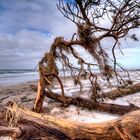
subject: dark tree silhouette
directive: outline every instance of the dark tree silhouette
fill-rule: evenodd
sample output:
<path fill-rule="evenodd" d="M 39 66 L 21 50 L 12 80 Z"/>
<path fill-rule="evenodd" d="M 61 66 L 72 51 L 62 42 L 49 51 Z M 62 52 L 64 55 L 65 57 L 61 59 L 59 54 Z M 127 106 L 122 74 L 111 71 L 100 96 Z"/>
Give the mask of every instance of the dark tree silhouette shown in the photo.
<path fill-rule="evenodd" d="M 126 85 L 126 82 L 117 71 L 118 68 L 122 69 L 127 74 L 129 79 L 129 73 L 122 66 L 117 63 L 115 52 L 115 48 L 120 46 L 120 38 L 131 38 L 136 41 L 139 41 L 135 34 L 129 35 L 129 31 L 136 28 L 140 27 L 140 4 L 139 0 L 79 0 L 59 0 L 57 6 L 60 11 L 66 18 L 70 20 L 76 25 L 77 29 L 76 34 L 75 32 L 70 40 L 66 40 L 62 37 L 56 37 L 53 43 L 50 48 L 49 52 L 45 54 L 41 61 L 39 63 L 40 81 L 39 81 L 37 98 L 33 108 L 39 113 L 42 106 L 44 96 L 43 93 L 46 86 L 48 89 L 48 85 L 52 84 L 53 79 L 57 78 L 61 86 L 63 99 L 65 104 L 67 104 L 67 100 L 65 100 L 64 90 L 63 89 L 63 85 L 59 76 L 58 69 L 55 61 L 60 61 L 65 69 L 70 70 L 72 76 L 75 84 L 79 84 L 82 91 L 82 84 L 80 80 L 81 76 L 82 77 L 88 78 L 91 84 L 91 100 L 97 102 L 97 98 L 98 94 L 101 94 L 101 87 L 98 81 L 98 76 L 93 69 L 96 67 L 100 70 L 100 74 L 103 79 L 110 83 L 111 83 L 111 80 L 115 78 L 117 82 L 117 84 L 122 86 Z M 109 47 L 112 53 L 113 59 L 111 59 L 105 49 L 101 44 L 102 40 L 108 38 L 112 38 L 114 41 L 114 45 Z M 90 63 L 82 57 L 79 53 L 74 47 L 79 46 L 85 49 L 94 59 L 93 63 Z M 72 63 L 67 54 L 71 54 L 77 61 L 78 63 L 77 67 L 72 65 Z M 108 26 L 104 26 L 101 21 L 108 21 Z M 132 83 L 129 80 L 128 84 Z"/>

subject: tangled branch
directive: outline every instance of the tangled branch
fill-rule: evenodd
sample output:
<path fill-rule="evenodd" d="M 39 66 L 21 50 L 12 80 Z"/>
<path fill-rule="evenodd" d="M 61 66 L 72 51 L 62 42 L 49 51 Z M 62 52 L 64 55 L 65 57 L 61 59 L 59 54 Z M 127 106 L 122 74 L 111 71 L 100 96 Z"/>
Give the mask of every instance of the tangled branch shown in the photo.
<path fill-rule="evenodd" d="M 56 63 L 57 59 L 62 63 L 63 67 L 69 69 L 74 80 L 74 84 L 79 84 L 82 90 L 82 85 L 79 77 L 85 76 L 83 77 L 88 78 L 91 84 L 92 98 L 94 101 L 98 101 L 96 99 L 97 94 L 101 93 L 101 88 L 98 82 L 98 76 L 94 70 L 95 66 L 98 68 L 103 79 L 110 83 L 113 78 L 116 78 L 118 84 L 122 86 L 125 82 L 122 77 L 118 74 L 117 70 L 118 66 L 120 68 L 129 75 L 125 69 L 118 64 L 116 58 L 115 49 L 118 45 L 120 39 L 126 37 L 130 37 L 135 40 L 138 40 L 135 34 L 129 36 L 129 30 L 137 28 L 140 26 L 140 5 L 139 0 L 116 0 L 116 3 L 112 0 L 108 0 L 104 1 L 100 0 L 77 0 L 71 1 L 59 0 L 59 3 L 57 5 L 58 8 L 63 15 L 74 23 L 77 27 L 77 32 L 72 37 L 70 41 L 65 40 L 63 37 L 57 37 L 54 41 L 50 48 L 49 52 L 45 54 L 39 64 L 40 78 L 43 81 L 44 87 L 50 85 L 55 78 L 57 78 L 61 86 L 62 92 L 62 96 L 65 97 L 64 93 L 63 86 L 59 77 L 58 69 Z M 113 60 L 112 59 L 113 65 L 110 63 L 110 59 L 105 49 L 101 44 L 102 40 L 109 37 L 114 39 L 114 45 L 110 49 L 112 50 Z M 78 51 L 74 48 L 78 46 L 84 48 L 92 57 L 94 59 L 93 63 L 90 63 L 82 57 Z M 73 66 L 71 62 L 72 60 L 68 57 L 70 54 L 77 60 L 78 64 L 77 66 Z M 105 27 L 99 23 L 102 21 L 104 22 L 104 19 L 107 20 L 109 26 Z M 77 72 L 75 75 L 75 70 Z"/>

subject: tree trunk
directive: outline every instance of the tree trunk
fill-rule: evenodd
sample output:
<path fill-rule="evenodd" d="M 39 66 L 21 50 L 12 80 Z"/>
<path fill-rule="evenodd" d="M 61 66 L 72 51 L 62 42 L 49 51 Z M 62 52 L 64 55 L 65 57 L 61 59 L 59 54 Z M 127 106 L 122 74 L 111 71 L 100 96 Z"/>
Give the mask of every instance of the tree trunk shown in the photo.
<path fill-rule="evenodd" d="M 89 109 L 94 109 L 100 111 L 106 112 L 114 114 L 123 115 L 126 113 L 139 109 L 140 108 L 132 104 L 128 105 L 130 106 L 122 105 L 113 104 L 105 103 L 93 102 L 90 100 L 78 97 L 77 98 L 73 98 L 71 97 L 65 96 L 67 102 L 68 103 L 63 105 L 67 105 L 72 104 L 79 106 L 80 107 L 85 107 Z M 63 97 L 55 93 L 51 92 L 49 92 L 45 91 L 43 94 L 43 95 L 52 99 L 54 99 L 58 101 L 63 103 L 64 100 Z M 36 91 L 37 89 L 37 87 L 32 85 L 31 88 Z"/>
<path fill-rule="evenodd" d="M 114 100 L 119 97 L 122 97 L 128 95 L 133 94 L 140 91 L 140 83 L 139 83 L 132 85 L 120 88 L 113 90 L 110 91 L 105 93 L 101 96 L 98 96 L 98 98 L 104 97 L 104 98 L 108 97 L 107 98 Z"/>
<path fill-rule="evenodd" d="M 140 110 L 134 111 L 127 114 L 119 118 L 114 120 L 101 123 L 79 123 L 73 122 L 66 120 L 47 115 L 35 113 L 23 108 L 16 108 L 15 110 L 14 105 L 12 108 L 8 108 L 11 112 L 13 114 L 19 113 L 17 114 L 19 115 L 18 120 L 17 127 L 13 128 L 0 127 L 0 136 L 9 136 L 22 140 L 32 139 L 35 140 L 70 140 L 74 139 L 93 140 L 123 140 L 121 139 L 128 140 L 132 139 L 139 140 L 140 138 L 140 124 L 139 126 L 140 118 Z M 0 118 L 1 122 L 4 118 Z M 2 114 L 3 112 L 0 113 Z"/>
<path fill-rule="evenodd" d="M 0 136 L 6 136 L 14 138 L 20 136 L 21 136 L 22 133 L 20 128 L 16 127 L 18 128 L 4 127 L 6 126 L 0 126 Z"/>
<path fill-rule="evenodd" d="M 39 113 L 40 112 L 41 112 L 42 107 L 44 99 L 44 95 L 43 95 L 45 87 L 44 89 L 44 82 L 43 84 L 41 79 L 38 83 L 37 94 L 36 99 L 34 105 L 33 110 Z"/>

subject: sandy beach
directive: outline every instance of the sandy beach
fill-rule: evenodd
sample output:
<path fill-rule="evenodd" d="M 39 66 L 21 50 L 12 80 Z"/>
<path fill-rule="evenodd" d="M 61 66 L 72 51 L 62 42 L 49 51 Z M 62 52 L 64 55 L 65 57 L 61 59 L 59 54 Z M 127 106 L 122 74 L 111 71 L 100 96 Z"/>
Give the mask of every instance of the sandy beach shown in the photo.
<path fill-rule="evenodd" d="M 83 122 L 87 123 L 94 122 L 99 122 L 106 121 L 114 119 L 118 117 L 118 115 L 111 114 L 103 112 L 101 112 L 93 110 L 89 110 L 85 108 L 79 107 L 72 105 L 66 108 L 63 107 L 61 103 L 46 97 L 44 100 L 43 105 L 43 113 L 47 113 L 47 114 L 59 117 L 59 118 L 63 118 L 75 121 Z M 36 96 L 36 92 L 32 91 L 30 87 L 31 83 L 37 85 L 37 81 L 30 81 L 32 82 L 28 82 L 10 85 L 0 86 L 0 104 L 6 105 L 8 101 L 14 101 L 19 105 L 21 105 L 29 109 L 32 109 Z M 88 79 L 82 79 L 83 88 L 81 93 L 79 92 L 80 90 L 80 86 L 74 86 L 73 82 L 71 77 L 67 77 L 63 78 L 61 77 L 62 82 L 64 87 L 65 95 L 70 96 L 76 97 L 79 96 L 85 98 L 89 98 L 90 96 L 90 83 Z M 117 104 L 124 105 L 128 105 L 131 103 L 140 106 L 140 92 L 134 94 L 123 97 L 118 98 L 115 100 L 105 100 L 104 102 L 112 103 Z M 133 83 L 137 83 L 140 81 L 138 75 L 140 72 L 130 71 L 130 73 L 131 79 L 135 82 Z M 58 82 L 54 81 L 54 86 L 52 89 L 53 92 L 58 94 L 61 95 L 61 91 L 60 86 Z M 108 91 L 109 89 L 106 83 L 100 79 L 101 80 L 102 88 L 104 91 Z M 116 87 L 112 87 L 113 90 Z"/>
<path fill-rule="evenodd" d="M 10 85 L 0 85 L 0 104 L 5 105 L 9 102 L 7 101 L 14 101 L 18 104 L 28 108 L 31 109 L 33 108 L 33 106 L 36 96 L 36 92 L 31 89 L 30 86 L 31 85 L 37 85 L 38 80 L 33 80 L 35 81 L 32 81 L 21 83 Z M 45 98 L 43 106 L 44 106 L 44 108 L 46 107 L 46 103 L 47 103 L 47 107 L 46 111 L 45 109 L 43 110 L 44 112 L 48 112 L 49 109 L 50 111 L 53 107 L 57 106 L 61 106 L 61 103 L 58 103 L 48 98 Z M 71 77 L 69 76 L 65 77 L 61 77 L 61 79 L 63 82 L 66 81 L 69 83 L 69 80 L 71 80 Z M 54 81 L 55 85 L 54 90 L 54 92 L 56 88 L 57 89 L 59 93 L 60 91 L 60 87 L 57 81 Z"/>
<path fill-rule="evenodd" d="M 4 105 L 7 104 L 8 101 L 14 101 L 20 104 L 22 104 L 27 107 L 31 108 L 31 107 L 33 104 L 35 97 L 35 92 L 31 90 L 30 86 L 28 85 L 32 84 L 36 84 L 37 82 L 38 81 L 34 81 L 32 82 L 21 83 L 17 84 L 4 86 L 0 86 L 0 103 Z"/>
<path fill-rule="evenodd" d="M 94 110 L 90 110 L 86 108 L 74 106 L 75 105 L 69 105 L 67 108 L 63 107 L 62 103 L 56 101 L 49 98 L 45 97 L 43 104 L 43 112 L 41 113 L 46 113 L 49 115 L 51 115 L 61 119 L 62 118 L 81 123 L 96 123 L 103 122 L 116 119 L 121 116 L 115 114 L 111 114 Z M 37 85 L 37 80 L 33 81 L 21 83 L 10 85 L 1 85 L 0 88 L 0 104 L 5 105 L 10 101 L 14 101 L 19 105 L 29 109 L 32 109 L 36 96 L 36 92 L 33 91 L 30 87 L 31 84 Z M 90 96 L 90 84 L 88 79 L 82 79 L 83 88 L 81 93 L 79 95 L 80 87 L 81 86 L 74 86 L 73 82 L 71 77 L 61 77 L 62 82 L 64 87 L 65 95 L 75 97 L 79 96 L 85 98 L 89 98 Z M 137 92 L 137 93 L 118 98 L 114 100 L 105 100 L 104 102 L 117 104 L 124 105 L 128 105 L 131 103 L 135 105 L 140 107 L 140 92 Z M 130 71 L 130 75 L 133 82 L 135 83 L 139 83 L 140 81 L 139 77 L 140 71 L 134 72 L 136 71 Z M 61 95 L 61 91 L 59 83 L 56 81 L 54 81 L 54 86 L 52 87 L 52 91 L 57 94 Z M 106 83 L 100 79 L 101 80 L 102 88 L 104 91 L 108 91 L 109 89 Z M 117 87 L 112 87 L 113 90 Z M 2 138 L 0 137 L 0 139 L 4 139 Z"/>

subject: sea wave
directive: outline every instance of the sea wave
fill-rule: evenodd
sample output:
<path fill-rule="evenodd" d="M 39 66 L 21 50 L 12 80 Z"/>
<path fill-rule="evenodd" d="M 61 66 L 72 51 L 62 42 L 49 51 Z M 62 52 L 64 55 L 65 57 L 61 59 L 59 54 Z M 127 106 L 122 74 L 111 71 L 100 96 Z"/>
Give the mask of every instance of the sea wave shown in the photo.
<path fill-rule="evenodd" d="M 2 69 L 4 70 L 0 70 L 0 85 L 9 85 L 19 83 L 30 81 L 37 80 L 39 76 L 38 77 L 38 73 L 37 70 L 26 70 L 22 69 L 14 70 L 16 69 L 8 70 L 10 69 L 6 70 L 8 69 Z"/>
<path fill-rule="evenodd" d="M 21 73 L 25 73 L 30 72 L 28 73 L 32 72 L 36 72 L 38 70 L 30 69 L 0 69 L 0 74 L 8 74 Z"/>

